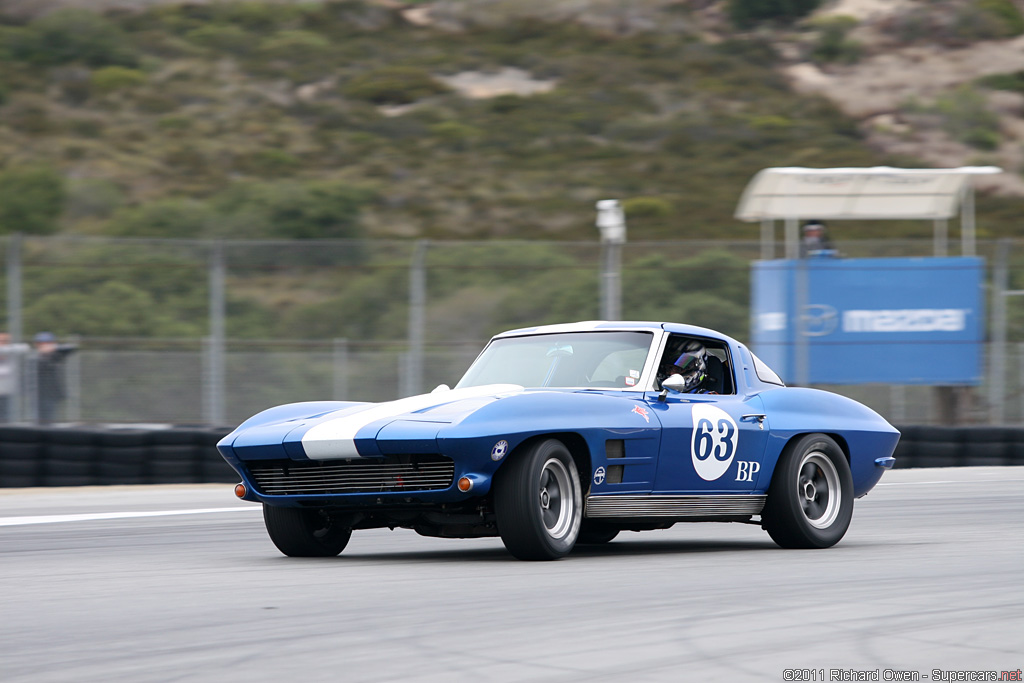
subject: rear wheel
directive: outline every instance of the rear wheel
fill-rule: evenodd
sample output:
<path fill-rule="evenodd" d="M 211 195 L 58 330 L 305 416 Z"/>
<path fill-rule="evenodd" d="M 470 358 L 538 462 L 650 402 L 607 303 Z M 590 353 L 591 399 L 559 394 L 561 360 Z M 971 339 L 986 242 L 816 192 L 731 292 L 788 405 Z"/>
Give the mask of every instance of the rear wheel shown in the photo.
<path fill-rule="evenodd" d="M 554 438 L 535 444 L 503 467 L 495 484 L 494 501 L 498 530 L 505 546 L 514 557 L 524 560 L 551 560 L 563 557 L 571 551 L 578 537 L 582 515 L 582 500 L 579 476 L 574 462 L 564 444 Z"/>
<path fill-rule="evenodd" d="M 833 546 L 844 536 L 852 518 L 853 502 L 853 489 L 851 472 L 844 453 L 832 438 L 821 434 L 812 434 L 800 438 L 786 447 L 774 472 L 762 518 L 762 525 L 777 544 L 785 548 L 824 548 Z"/>
<path fill-rule="evenodd" d="M 264 503 L 263 508 L 265 524 L 269 535 L 276 547 L 285 555 L 293 557 L 330 557 L 338 555 L 346 546 L 351 536 L 351 528 L 342 525 L 325 510 L 298 508 L 275 507 Z"/>

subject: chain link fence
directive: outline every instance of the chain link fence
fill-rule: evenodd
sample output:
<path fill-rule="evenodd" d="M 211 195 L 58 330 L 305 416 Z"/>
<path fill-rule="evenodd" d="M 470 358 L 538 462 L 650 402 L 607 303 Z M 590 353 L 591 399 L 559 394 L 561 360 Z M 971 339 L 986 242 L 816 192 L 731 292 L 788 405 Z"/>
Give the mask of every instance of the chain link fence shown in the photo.
<path fill-rule="evenodd" d="M 599 318 L 606 258 L 596 242 L 445 242 L 403 241 L 227 242 L 10 236 L 2 244 L 6 269 L 0 303 L 11 339 L 0 347 L 0 417 L 10 422 L 145 423 L 231 426 L 267 407 L 287 402 L 324 399 L 382 401 L 431 390 L 438 383 L 454 384 L 491 335 L 508 328 Z M 625 319 L 679 321 L 708 327 L 749 340 L 750 263 L 762 255 L 758 242 L 718 240 L 623 244 L 621 248 L 621 309 Z M 986 384 L 956 391 L 959 421 L 1024 424 L 1024 296 L 1024 250 L 1015 242 L 980 241 L 978 248 L 994 273 L 988 299 L 1002 316 L 986 347 Z M 898 424 L 928 424 L 948 420 L 949 391 L 923 386 L 856 385 L 822 387 L 862 401 Z M 931 256 L 932 239 L 836 242 L 842 257 Z M 49 330 L 69 349 L 58 366 L 59 382 L 44 381 L 35 336 Z M 52 416 L 46 402 L 58 384 Z"/>

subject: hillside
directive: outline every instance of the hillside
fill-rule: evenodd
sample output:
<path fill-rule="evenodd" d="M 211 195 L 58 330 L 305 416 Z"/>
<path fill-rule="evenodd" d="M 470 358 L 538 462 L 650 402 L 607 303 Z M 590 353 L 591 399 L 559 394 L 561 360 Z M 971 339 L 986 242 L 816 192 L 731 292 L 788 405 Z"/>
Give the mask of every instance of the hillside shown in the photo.
<path fill-rule="evenodd" d="M 797 94 L 791 86 L 795 46 L 824 41 L 814 23 L 738 31 L 722 16 L 722 7 L 698 2 L 447 2 L 411 7 L 389 2 L 159 4 L 108 0 L 105 15 L 63 5 L 104 3 L 6 1 L 0 36 L 0 187 L 18 187 L 16 203 L 31 202 L 23 188 L 34 188 L 47 206 L 0 211 L 2 230 L 112 235 L 266 237 L 398 236 L 592 239 L 592 202 L 612 195 L 629 201 L 631 239 L 754 236 L 754 230 L 730 219 L 738 193 L 755 170 L 772 164 L 813 166 L 976 161 L 993 156 L 979 149 L 940 158 L 922 146 L 878 144 L 883 134 L 823 96 Z M 983 229 L 1004 234 L 1017 228 L 982 220 Z M 995 199 L 980 206 L 995 215 L 1004 209 Z"/>
<path fill-rule="evenodd" d="M 462 0 L 409 4 L 394 1 L 174 3 L 145 0 L 0 0 L 0 231 L 45 235 L 308 240 L 314 238 L 541 239 L 550 245 L 446 248 L 431 255 L 431 339 L 478 338 L 503 327 L 596 315 L 593 254 L 575 255 L 561 245 L 568 239 L 595 243 L 594 201 L 609 196 L 625 200 L 630 241 L 757 238 L 757 228 L 731 218 L 740 191 L 763 166 L 831 166 L 999 163 L 1009 170 L 999 185 L 978 197 L 980 236 L 1019 235 L 1021 64 L 1015 62 L 1024 20 L 1011 0 L 843 1 L 786 21 L 737 18 L 735 0 Z M 408 252 L 383 247 L 266 251 L 230 273 L 229 334 L 235 337 L 395 339 L 405 334 Z M 52 329 L 62 334 L 196 337 L 206 333 L 203 258 L 120 252 L 50 254 L 28 251 L 39 265 L 96 263 L 79 271 L 26 267 L 26 329 Z M 746 335 L 747 253 L 669 251 L 654 246 L 631 253 L 626 265 L 626 306 L 638 317 L 700 318 L 737 336 Z M 848 236 L 929 236 L 931 225 L 870 223 L 843 227 Z M 519 283 L 508 278 L 524 269 L 538 269 Z M 906 77 L 915 54 L 923 73 Z"/>

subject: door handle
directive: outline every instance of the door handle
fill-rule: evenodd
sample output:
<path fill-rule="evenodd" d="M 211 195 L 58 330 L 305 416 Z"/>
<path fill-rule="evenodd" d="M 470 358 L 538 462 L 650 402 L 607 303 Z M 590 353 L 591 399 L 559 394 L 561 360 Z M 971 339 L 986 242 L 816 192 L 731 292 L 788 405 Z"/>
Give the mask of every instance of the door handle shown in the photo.
<path fill-rule="evenodd" d="M 766 418 L 766 414 L 745 414 L 740 417 L 741 421 L 753 420 L 757 421 L 760 429 L 763 430 L 764 428 L 764 421 Z"/>

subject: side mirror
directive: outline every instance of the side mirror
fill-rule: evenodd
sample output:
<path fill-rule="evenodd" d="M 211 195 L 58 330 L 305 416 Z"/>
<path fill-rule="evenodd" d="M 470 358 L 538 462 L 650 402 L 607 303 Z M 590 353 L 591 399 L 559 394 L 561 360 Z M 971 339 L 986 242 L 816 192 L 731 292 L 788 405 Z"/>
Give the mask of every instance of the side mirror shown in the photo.
<path fill-rule="evenodd" d="M 686 386 L 686 382 L 682 376 L 678 374 L 673 374 L 661 382 L 662 390 L 658 399 L 664 401 L 667 396 L 669 390 L 676 393 L 680 393 L 684 391 Z"/>

